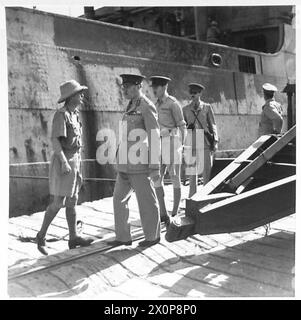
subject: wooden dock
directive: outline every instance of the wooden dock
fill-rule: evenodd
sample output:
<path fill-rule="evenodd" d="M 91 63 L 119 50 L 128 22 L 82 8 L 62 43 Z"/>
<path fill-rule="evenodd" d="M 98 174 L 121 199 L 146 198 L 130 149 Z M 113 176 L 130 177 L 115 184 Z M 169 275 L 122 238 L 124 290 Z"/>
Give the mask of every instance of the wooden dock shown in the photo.
<path fill-rule="evenodd" d="M 35 237 L 43 219 L 44 211 L 28 216 L 22 216 L 10 219 L 9 223 L 8 280 L 8 293 L 10 297 L 66 298 L 93 299 L 137 299 L 222 297 L 294 297 L 295 233 L 295 214 L 272 223 L 269 233 L 262 227 L 247 232 L 202 236 L 198 235 L 192 236 L 185 240 L 169 243 L 164 239 L 164 227 L 162 231 L 161 243 L 144 250 L 138 247 L 138 241 L 134 241 L 131 247 L 108 248 L 104 240 L 114 238 L 114 226 L 112 197 L 96 201 L 82 204 L 77 207 L 79 219 L 84 222 L 82 231 L 83 235 L 94 236 L 97 240 L 89 247 L 70 250 L 67 249 L 68 231 L 63 208 L 50 227 L 47 237 L 49 249 L 49 255 L 45 257 L 37 250 L 35 242 L 25 241 Z M 135 196 L 130 201 L 130 216 L 134 240 L 143 239 Z M 172 209 L 172 185 L 166 186 L 167 208 Z M 183 186 L 183 199 L 188 193 L 188 187 Z"/>

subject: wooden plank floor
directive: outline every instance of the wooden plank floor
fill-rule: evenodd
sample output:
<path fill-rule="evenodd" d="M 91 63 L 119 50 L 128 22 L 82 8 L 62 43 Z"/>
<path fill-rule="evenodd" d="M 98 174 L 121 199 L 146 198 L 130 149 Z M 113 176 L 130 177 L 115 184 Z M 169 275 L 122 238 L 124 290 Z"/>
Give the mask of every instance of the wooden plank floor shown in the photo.
<path fill-rule="evenodd" d="M 35 237 L 45 213 L 41 212 L 28 216 L 22 216 L 10 219 L 9 223 L 8 274 L 9 272 L 8 293 L 10 297 L 68 298 L 127 299 L 147 298 L 152 299 L 174 297 L 200 298 L 207 297 L 294 297 L 295 233 L 295 214 L 272 223 L 269 235 L 265 236 L 265 228 L 261 227 L 248 232 L 204 236 L 194 235 L 185 240 L 169 243 L 165 240 L 163 234 L 161 243 L 146 249 L 140 249 L 135 241 L 131 247 L 119 247 L 103 251 L 105 239 L 114 239 L 114 227 L 112 197 L 88 203 L 84 203 L 77 207 L 79 217 L 84 223 L 82 231 L 84 235 L 94 236 L 97 240 L 90 247 L 67 250 L 68 231 L 63 208 L 50 226 L 47 237 L 49 249 L 49 257 L 42 256 L 36 248 L 36 243 L 20 241 Z M 130 218 L 133 234 L 139 234 L 140 222 L 135 196 L 130 201 Z M 172 210 L 172 186 L 166 186 L 167 208 Z M 183 187 L 183 198 L 187 197 L 188 187 Z M 46 266 L 48 270 L 33 272 Z M 16 277 L 25 272 L 30 272 L 26 275 Z M 61 241 L 51 241 L 60 237 Z M 72 259 L 81 256 L 83 258 Z M 66 263 L 57 264 L 62 261 Z"/>

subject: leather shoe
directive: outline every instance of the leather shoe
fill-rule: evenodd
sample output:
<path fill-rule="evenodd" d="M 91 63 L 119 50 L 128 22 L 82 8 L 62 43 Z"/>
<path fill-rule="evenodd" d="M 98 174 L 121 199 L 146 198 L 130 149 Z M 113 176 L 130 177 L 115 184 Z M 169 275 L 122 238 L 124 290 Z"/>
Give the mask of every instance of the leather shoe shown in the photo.
<path fill-rule="evenodd" d="M 112 241 L 107 241 L 106 243 L 110 246 L 119 246 L 123 245 L 128 246 L 132 245 L 132 241 L 131 240 L 129 241 L 122 241 L 118 240 L 114 240 Z"/>
<path fill-rule="evenodd" d="M 45 238 L 41 238 L 39 234 L 40 233 L 37 233 L 36 238 L 37 247 L 40 252 L 44 255 L 48 255 L 48 253 L 46 249 L 46 240 Z"/>
<path fill-rule="evenodd" d="M 75 237 L 77 238 L 68 241 L 68 243 L 69 249 L 73 249 L 79 246 L 82 247 L 88 246 L 96 239 L 91 238 Z"/>
<path fill-rule="evenodd" d="M 145 240 L 139 243 L 139 246 L 142 247 L 149 247 L 154 245 L 160 242 L 160 236 L 159 238 L 149 241 L 151 240 Z"/>

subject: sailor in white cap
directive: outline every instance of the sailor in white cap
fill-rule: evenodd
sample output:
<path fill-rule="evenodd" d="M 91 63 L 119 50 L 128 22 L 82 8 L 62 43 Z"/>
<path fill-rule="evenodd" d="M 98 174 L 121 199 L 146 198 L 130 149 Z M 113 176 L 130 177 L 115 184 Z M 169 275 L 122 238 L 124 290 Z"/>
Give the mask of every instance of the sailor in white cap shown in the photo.
<path fill-rule="evenodd" d="M 66 218 L 69 230 L 69 240 L 68 244 L 70 249 L 80 246 L 88 246 L 93 242 L 93 238 L 86 238 L 80 237 L 77 233 L 76 223 L 77 216 L 75 208 L 78 200 L 78 195 L 82 180 L 80 172 L 80 153 L 81 145 L 82 125 L 80 121 L 78 108 L 83 102 L 84 97 L 83 92 L 88 87 L 80 85 L 76 80 L 70 80 L 61 84 L 60 89 L 61 95 L 57 103 L 64 102 L 64 106 L 60 108 L 55 112 L 52 124 L 52 130 L 51 139 L 54 152 L 50 161 L 49 178 L 49 184 L 50 194 L 53 199 L 46 210 L 41 228 L 36 237 L 37 245 L 38 250 L 44 255 L 48 254 L 46 247 L 45 237 L 49 226 L 60 209 L 65 206 L 66 208 Z"/>
<path fill-rule="evenodd" d="M 283 112 L 280 103 L 276 102 L 274 96 L 275 92 L 278 91 L 276 87 L 269 83 L 265 83 L 262 85 L 265 102 L 262 108 L 261 119 L 259 125 L 259 135 L 274 134 L 280 134 L 282 128 L 283 122 L 283 118 L 282 116 Z"/>

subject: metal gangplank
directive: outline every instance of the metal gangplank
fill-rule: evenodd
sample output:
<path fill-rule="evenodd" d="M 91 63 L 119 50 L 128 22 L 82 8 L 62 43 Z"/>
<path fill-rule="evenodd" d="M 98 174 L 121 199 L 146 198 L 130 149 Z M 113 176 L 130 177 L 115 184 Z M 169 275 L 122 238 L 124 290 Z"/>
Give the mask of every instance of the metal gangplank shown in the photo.
<path fill-rule="evenodd" d="M 186 201 L 185 215 L 175 218 L 168 226 L 165 240 L 172 241 L 184 239 L 193 234 L 207 234 L 246 231 L 271 222 L 291 214 L 295 213 L 296 173 L 295 149 L 296 125 L 282 135 L 263 135 L 214 177 L 198 192 Z"/>

